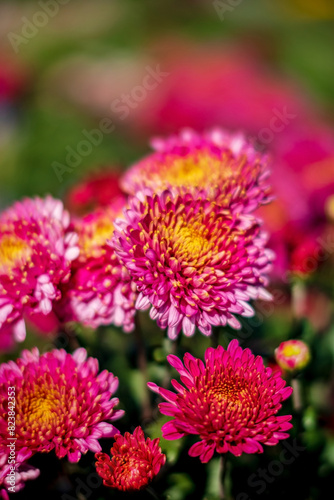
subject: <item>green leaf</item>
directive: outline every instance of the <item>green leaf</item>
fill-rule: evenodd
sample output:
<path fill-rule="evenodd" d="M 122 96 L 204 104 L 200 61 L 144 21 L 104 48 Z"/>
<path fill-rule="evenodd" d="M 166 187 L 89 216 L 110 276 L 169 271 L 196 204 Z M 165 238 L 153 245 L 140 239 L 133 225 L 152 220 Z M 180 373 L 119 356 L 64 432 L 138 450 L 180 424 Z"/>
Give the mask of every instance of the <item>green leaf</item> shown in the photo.
<path fill-rule="evenodd" d="M 195 488 L 195 486 L 191 479 L 187 474 L 183 473 L 173 473 L 168 478 L 168 482 L 173 484 L 166 491 L 166 498 L 169 500 L 183 500 L 187 494 L 191 493 Z"/>
<path fill-rule="evenodd" d="M 182 439 L 174 440 L 167 440 L 162 437 L 161 427 L 167 422 L 170 421 L 170 417 L 162 415 L 156 420 L 148 426 L 145 430 L 152 439 L 156 438 L 160 438 L 160 444 L 162 451 L 166 454 L 168 463 L 171 465 L 175 463 L 179 456 L 180 452 L 182 448 Z"/>
<path fill-rule="evenodd" d="M 146 385 L 146 380 L 142 372 L 136 369 L 132 370 L 128 370 L 128 381 L 131 392 L 133 398 L 140 407 L 145 400 L 147 388 Z"/>
<path fill-rule="evenodd" d="M 334 468 L 334 438 L 332 437 L 328 439 L 322 454 L 321 457 L 322 460 L 326 462 L 333 468 Z"/>
<path fill-rule="evenodd" d="M 308 431 L 312 431 L 316 429 L 317 427 L 317 414 L 315 410 L 312 406 L 309 406 L 305 411 L 302 420 L 304 428 Z"/>

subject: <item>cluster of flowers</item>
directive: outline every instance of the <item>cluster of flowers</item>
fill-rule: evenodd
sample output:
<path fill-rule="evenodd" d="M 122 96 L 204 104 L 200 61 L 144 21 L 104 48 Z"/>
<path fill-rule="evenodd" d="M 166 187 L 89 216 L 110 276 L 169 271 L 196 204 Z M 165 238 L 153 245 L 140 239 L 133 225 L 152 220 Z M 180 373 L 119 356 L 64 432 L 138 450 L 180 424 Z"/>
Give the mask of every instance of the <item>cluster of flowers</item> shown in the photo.
<path fill-rule="evenodd" d="M 275 251 L 276 259 L 271 276 L 280 283 L 290 283 L 295 276 L 311 280 L 317 271 L 333 264 L 334 210 L 334 150 L 333 125 L 325 109 L 321 109 L 301 84 L 283 77 L 278 70 L 268 71 L 268 59 L 257 46 L 239 41 L 230 43 L 225 47 L 220 45 L 189 42 L 177 37 L 170 41 L 175 49 L 171 59 L 168 51 L 160 50 L 156 62 L 169 71 L 169 77 L 154 90 L 154 105 L 151 97 L 142 101 L 127 117 L 127 125 L 136 137 L 143 138 L 150 134 L 164 134 L 187 127 L 203 131 L 218 123 L 230 130 L 242 129 L 256 143 L 259 150 L 264 151 L 270 148 L 273 164 L 271 182 L 276 198 L 274 203 L 261 209 L 261 214 L 270 232 L 269 246 Z M 110 108 L 110 94 L 103 92 L 103 88 L 113 88 L 113 97 L 117 98 L 124 87 L 133 88 L 141 77 L 137 69 L 146 66 L 143 58 L 139 66 L 137 53 L 132 63 L 131 75 L 120 67 L 114 68 L 111 76 L 109 59 L 99 63 L 99 70 L 95 71 L 94 63 L 87 61 L 72 69 L 78 80 L 68 82 L 66 70 L 60 76 L 65 81 L 60 92 L 65 92 L 67 99 L 74 100 L 89 113 L 95 116 Z M 314 292 L 308 291 L 308 315 L 314 308 Z M 116 108 L 109 117 L 121 121 L 122 112 L 118 113 Z M 120 86 L 115 89 L 115 73 Z M 91 97 L 88 102 L 86 98 L 87 91 Z"/>
<path fill-rule="evenodd" d="M 193 335 L 196 325 L 204 335 L 210 335 L 212 325 L 229 325 L 235 328 L 241 327 L 234 314 L 249 316 L 255 314 L 248 301 L 255 298 L 270 299 L 270 295 L 265 289 L 273 253 L 266 248 L 267 236 L 261 227 L 261 221 L 253 213 L 256 208 L 270 200 L 267 159 L 259 154 L 240 134 L 231 135 L 221 130 L 214 130 L 202 135 L 185 130 L 179 136 L 154 141 L 156 151 L 129 169 L 119 182 L 127 196 L 121 193 L 105 205 L 82 217 L 70 216 L 61 202 L 50 197 L 24 200 L 13 205 L 0 215 L 0 346 L 9 345 L 12 337 L 21 341 L 25 336 L 25 320 L 41 324 L 43 319 L 51 316 L 60 323 L 78 321 L 93 328 L 105 324 L 114 324 L 129 332 L 133 329 L 135 310 L 151 308 L 150 314 L 161 328 L 168 328 L 169 338 L 175 338 L 183 328 L 184 335 Z"/>
<path fill-rule="evenodd" d="M 272 299 L 266 288 L 273 255 L 266 247 L 267 236 L 254 210 L 271 199 L 267 158 L 259 154 L 242 135 L 215 130 L 201 135 L 186 129 L 180 135 L 154 141 L 154 152 L 129 169 L 120 180 L 122 191 L 106 204 L 83 216 L 70 216 L 61 202 L 50 197 L 25 200 L 15 204 L 0 215 L 0 337 L 2 345 L 25 338 L 25 321 L 41 324 L 50 316 L 60 325 L 73 320 L 92 327 L 108 324 L 120 325 L 127 333 L 133 329 L 136 309 L 150 309 L 150 317 L 174 339 L 182 332 L 190 337 L 197 329 L 205 335 L 211 335 L 212 326 L 227 325 L 237 329 L 241 326 L 235 315 L 252 316 L 255 312 L 249 303 L 251 299 Z M 88 449 L 96 453 L 98 471 L 105 485 L 125 490 L 142 488 L 155 476 L 165 461 L 157 440 L 145 439 L 141 427 L 121 437 L 111 422 L 121 417 L 123 411 L 114 409 L 118 402 L 114 396 L 119 380 L 106 370 L 98 375 L 98 362 L 80 348 L 71 355 L 60 349 L 41 355 L 36 348 L 23 353 L 16 363 L 12 361 L 0 367 L 0 483 L 8 487 L 7 408 L 7 385 L 15 386 L 17 403 L 16 428 L 16 473 L 19 484 L 39 474 L 25 462 L 35 453 L 55 451 L 56 455 L 77 462 Z M 262 444 L 273 445 L 288 437 L 291 416 L 276 416 L 283 402 L 292 392 L 279 373 L 265 367 L 262 358 L 242 349 L 234 339 L 227 348 L 207 349 L 204 362 L 187 353 L 183 362 L 171 354 L 167 360 L 180 373 L 183 386 L 173 380 L 174 393 L 149 382 L 149 388 L 168 401 L 160 404 L 161 413 L 175 417 L 162 428 L 165 439 L 178 439 L 187 434 L 199 435 L 201 440 L 190 448 L 189 454 L 207 463 L 215 452 L 237 454 L 263 452 Z M 102 452 L 98 438 L 116 436 L 110 457 Z"/>
<path fill-rule="evenodd" d="M 62 350 L 56 350 L 40 355 L 36 347 L 29 351 L 25 350 L 18 360 L 3 364 L 0 368 L 0 481 L 0 494 L 3 499 L 8 499 L 7 490 L 14 492 L 23 488 L 26 480 L 37 478 L 40 472 L 26 461 L 36 453 L 47 453 L 53 450 L 58 458 L 67 457 L 70 462 L 78 462 L 83 454 L 89 450 L 94 452 L 97 460 L 96 467 L 106 486 L 126 491 L 142 489 L 158 474 L 166 459 L 159 446 L 159 439 L 145 438 L 143 430 L 138 426 L 132 435 L 127 432 L 122 437 L 112 423 L 123 415 L 124 411 L 114 409 L 119 400 L 113 396 L 118 386 L 118 378 L 106 370 L 98 374 L 99 367 L 96 359 L 88 358 L 85 349 L 79 348 L 71 355 Z M 176 393 L 150 382 L 147 386 L 168 402 L 159 404 L 160 412 L 175 418 L 162 427 L 163 437 L 172 441 L 194 433 L 201 439 L 189 449 L 189 456 L 198 456 L 203 463 L 208 462 L 215 452 L 222 453 L 230 452 L 237 456 L 243 453 L 263 453 L 263 445 L 273 445 L 290 436 L 286 431 L 292 427 L 290 415 L 276 416 L 284 401 L 293 393 L 279 372 L 264 366 L 261 356 L 255 357 L 248 348 L 242 349 L 234 339 L 226 350 L 221 346 L 206 349 L 204 362 L 188 353 L 184 356 L 184 364 L 174 355 L 167 356 L 169 362 L 179 373 L 184 386 L 175 380 L 171 380 Z M 13 460 L 8 444 L 7 413 L 7 386 L 16 387 L 16 424 Z M 110 456 L 102 452 L 98 439 L 113 436 L 115 440 Z"/>

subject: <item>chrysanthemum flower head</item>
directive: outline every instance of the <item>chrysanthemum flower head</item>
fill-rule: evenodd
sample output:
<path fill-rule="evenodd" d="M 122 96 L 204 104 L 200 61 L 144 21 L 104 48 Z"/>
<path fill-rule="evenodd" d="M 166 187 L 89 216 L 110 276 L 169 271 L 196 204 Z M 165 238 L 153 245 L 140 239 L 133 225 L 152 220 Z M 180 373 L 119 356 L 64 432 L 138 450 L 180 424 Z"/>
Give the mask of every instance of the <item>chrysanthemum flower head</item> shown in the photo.
<path fill-rule="evenodd" d="M 195 196 L 191 193 L 173 195 L 168 191 L 142 199 L 134 198 L 130 207 L 126 212 L 126 220 L 116 220 L 113 243 L 117 254 L 126 267 L 139 292 L 136 307 L 141 310 L 151 307 L 151 319 L 157 319 L 160 328 L 168 328 L 169 338 L 175 338 L 183 327 L 183 333 L 189 336 L 193 335 L 196 325 L 204 335 L 211 335 L 211 325 L 224 325 L 228 324 L 234 328 L 240 328 L 240 324 L 233 314 L 252 316 L 254 312 L 248 301 L 252 298 L 271 299 L 270 294 L 264 289 L 267 283 L 266 274 L 270 267 L 272 256 L 271 252 L 265 248 L 266 236 L 260 229 L 258 221 L 250 215 L 234 215 L 205 196 Z"/>
<path fill-rule="evenodd" d="M 106 207 L 101 207 L 75 222 L 75 229 L 79 236 L 80 255 L 73 263 L 71 281 L 65 286 L 64 299 L 57 308 L 59 316 L 68 321 L 78 321 L 88 326 L 95 328 L 101 325 L 112 324 L 120 326 L 127 332 L 131 331 L 134 326 L 135 304 L 137 295 L 135 286 L 131 281 L 127 270 L 119 261 L 114 250 L 107 242 L 112 236 L 114 229 L 113 225 L 115 217 L 120 215 L 124 204 L 124 198 L 119 198 Z"/>
<path fill-rule="evenodd" d="M 25 350 L 16 362 L 12 361 L 0 366 L 0 455 L 9 456 L 7 423 L 8 387 L 15 387 L 15 397 L 16 401 L 15 444 L 18 464 L 36 452 L 46 453 L 54 450 L 59 459 L 66 456 L 72 462 L 77 462 L 86 451 L 100 452 L 101 448 L 98 439 L 112 436 L 118 431 L 110 422 L 119 419 L 125 412 L 113 409 L 118 403 L 118 399 L 113 397 L 118 385 L 118 378 L 106 370 L 98 374 L 98 361 L 94 358 L 87 358 L 87 351 L 81 347 L 71 355 L 62 350 L 56 350 L 40 355 L 36 347 L 29 351 Z"/>
<path fill-rule="evenodd" d="M 278 364 L 282 369 L 288 371 L 292 372 L 297 370 L 301 370 L 307 366 L 309 362 L 311 357 L 310 352 L 308 345 L 304 342 L 300 340 L 287 340 L 289 341 L 282 342 L 279 346 L 275 351 L 275 357 Z"/>
<path fill-rule="evenodd" d="M 49 196 L 45 199 L 35 198 L 16 203 L 0 215 L 0 335 L 3 328 L 7 331 L 10 326 L 16 340 L 24 340 L 25 334 L 24 315 L 42 314 L 46 315 L 51 312 L 55 302 L 61 298 L 60 285 L 69 279 L 71 262 L 78 256 L 77 237 L 75 233 L 68 231 L 69 223 L 69 215 L 63 208 L 62 202 Z"/>
<path fill-rule="evenodd" d="M 172 136 L 166 139 L 157 139 L 151 142 L 156 151 L 133 166 L 125 173 L 121 181 L 121 185 L 126 192 L 133 195 L 139 191 L 150 192 L 160 192 L 166 189 L 177 191 L 197 189 L 205 190 L 207 195 L 215 199 L 219 196 L 222 203 L 231 205 L 231 201 L 238 207 L 242 206 L 243 210 L 251 211 L 258 206 L 270 200 L 270 189 L 265 181 L 269 174 L 267 157 L 259 154 L 241 133 L 231 134 L 223 130 L 215 129 L 203 134 L 199 134 L 191 130 L 184 130 L 177 136 Z"/>
<path fill-rule="evenodd" d="M 260 356 L 255 357 L 248 348 L 243 350 L 238 344 L 238 340 L 232 340 L 226 350 L 221 346 L 206 349 L 204 363 L 187 352 L 182 363 L 180 359 L 173 355 L 167 357 L 169 363 L 180 373 L 182 385 L 175 380 L 171 380 L 176 393 L 159 387 L 152 382 L 147 385 L 168 402 L 159 404 L 161 413 L 175 418 L 162 426 L 162 431 L 164 439 L 173 440 L 191 434 L 198 435 L 201 439 L 189 449 L 189 455 L 194 457 L 199 456 L 202 462 L 208 462 L 216 451 L 220 453 L 230 452 L 237 456 L 243 453 L 263 453 L 263 445 L 273 445 L 290 436 L 285 432 L 291 428 L 291 415 L 277 416 L 282 402 L 292 394 L 292 387 L 285 387 L 286 382 L 282 379 L 279 373 L 265 367 Z"/>
<path fill-rule="evenodd" d="M 144 433 L 141 427 L 137 427 L 132 434 L 126 432 L 123 436 L 119 434 L 115 436 L 115 442 L 110 451 L 111 457 L 105 453 L 99 453 L 95 455 L 97 460 L 96 465 L 97 472 L 103 479 L 103 485 L 123 491 L 130 491 L 139 490 L 146 487 L 158 473 L 166 461 L 166 457 L 161 451 L 159 444 L 159 438 L 152 440 L 149 438 L 145 438 Z"/>

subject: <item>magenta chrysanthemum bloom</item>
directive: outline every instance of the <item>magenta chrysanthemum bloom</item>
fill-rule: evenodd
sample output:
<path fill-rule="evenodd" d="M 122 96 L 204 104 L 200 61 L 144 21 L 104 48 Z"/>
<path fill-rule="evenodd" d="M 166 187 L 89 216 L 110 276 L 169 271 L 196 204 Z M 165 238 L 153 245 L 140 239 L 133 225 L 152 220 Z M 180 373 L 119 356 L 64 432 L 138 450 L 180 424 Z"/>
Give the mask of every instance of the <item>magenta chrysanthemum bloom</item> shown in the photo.
<path fill-rule="evenodd" d="M 24 462 L 17 465 L 17 467 L 11 463 L 5 463 L 1 467 L 1 464 L 6 458 L 5 454 L 0 460 L 0 499 L 5 500 L 9 500 L 8 491 L 12 493 L 17 492 L 24 488 L 25 484 L 28 480 L 32 480 L 37 478 L 40 474 L 40 470 Z"/>
<path fill-rule="evenodd" d="M 166 461 L 166 457 L 161 451 L 159 444 L 159 438 L 152 440 L 149 438 L 145 439 L 144 433 L 141 427 L 137 427 L 132 434 L 126 432 L 123 437 L 121 434 L 115 436 L 115 442 L 110 451 L 111 457 L 105 453 L 99 453 L 95 455 L 97 460 L 96 465 L 97 472 L 103 479 L 103 484 L 108 487 L 124 491 L 130 491 L 139 490 L 147 486 L 158 473 Z"/>
<path fill-rule="evenodd" d="M 232 134 L 220 129 L 215 129 L 203 134 L 199 134 L 191 130 L 184 130 L 177 136 L 172 136 L 166 139 L 156 139 L 152 141 L 152 145 L 156 151 L 134 165 L 126 172 L 121 180 L 121 184 L 124 190 L 133 196 L 140 191 L 147 193 L 163 191 L 167 189 L 175 192 L 194 189 L 206 190 L 207 195 L 215 199 L 219 196 L 221 201 L 224 205 L 235 206 L 249 212 L 270 200 L 270 188 L 266 181 L 269 174 L 267 158 L 256 151 L 251 143 L 247 141 L 243 134 L 237 133 Z"/>
<path fill-rule="evenodd" d="M 60 302 L 57 308 L 58 314 L 64 321 L 78 321 L 88 326 L 95 328 L 101 325 L 114 324 L 122 327 L 124 331 L 129 332 L 134 328 L 135 302 L 137 297 L 135 284 L 131 283 L 128 271 L 119 261 L 113 248 L 107 244 L 107 240 L 111 239 L 114 229 L 113 225 L 115 217 L 120 215 L 124 204 L 124 199 L 120 198 L 107 207 L 98 209 L 94 212 L 76 221 L 75 228 L 79 236 L 79 242 L 80 254 L 73 264 L 71 279 L 64 291 L 64 300 Z"/>
<path fill-rule="evenodd" d="M 0 331 L 12 327 L 15 339 L 20 341 L 25 338 L 25 331 L 24 316 L 37 313 L 46 315 L 51 312 L 55 302 L 61 298 L 60 285 L 69 279 L 71 262 L 78 256 L 77 235 L 72 232 L 67 232 L 69 225 L 69 215 L 63 208 L 62 202 L 49 196 L 44 199 L 37 198 L 24 200 L 16 203 L 0 215 Z"/>
<path fill-rule="evenodd" d="M 62 350 L 54 350 L 40 356 L 37 347 L 31 351 L 25 350 L 16 362 L 12 361 L 0 366 L 0 455 L 9 456 L 7 414 L 8 416 L 8 387 L 14 387 L 16 404 L 15 409 L 15 448 L 17 464 L 37 452 L 45 453 L 54 450 L 59 459 L 66 456 L 72 462 L 77 462 L 83 454 L 90 450 L 98 453 L 101 449 L 98 439 L 112 436 L 118 431 L 110 422 L 119 419 L 125 412 L 113 409 L 118 403 L 118 399 L 113 397 L 118 387 L 118 378 L 106 370 L 98 374 L 98 361 L 94 358 L 87 358 L 87 351 L 81 347 L 71 355 Z"/>
<path fill-rule="evenodd" d="M 167 357 L 169 363 L 180 373 L 183 386 L 175 380 L 171 382 L 177 393 L 159 387 L 153 383 L 148 383 L 148 387 L 169 402 L 159 404 L 160 412 L 175 419 L 163 425 L 162 430 L 164 439 L 173 440 L 190 434 L 199 435 L 200 440 L 190 448 L 189 455 L 194 457 L 198 456 L 202 462 L 208 462 L 216 451 L 220 453 L 230 452 L 239 457 L 243 453 L 263 453 L 263 445 L 275 445 L 281 440 L 290 436 L 285 432 L 291 428 L 291 415 L 277 416 L 282 402 L 292 394 L 292 387 L 285 387 L 286 382 L 282 379 L 279 373 L 265 367 L 260 356 L 255 357 L 248 348 L 243 350 L 238 344 L 238 340 L 232 340 L 226 351 L 222 346 L 207 349 L 205 353 L 205 363 L 188 353 L 184 355 L 184 364 L 174 354 Z"/>
<path fill-rule="evenodd" d="M 260 230 L 259 221 L 250 215 L 233 215 L 213 201 L 203 196 L 196 197 L 189 193 L 172 196 L 168 191 L 158 195 L 149 196 L 142 201 L 137 198 L 133 198 L 129 209 L 125 212 L 127 220 L 116 220 L 113 243 L 117 254 L 128 270 L 140 293 L 136 303 L 137 309 L 146 309 L 152 306 L 150 313 L 152 319 L 156 319 L 161 328 L 168 328 L 168 336 L 174 340 L 182 328 L 185 335 L 193 336 L 196 325 L 204 335 L 210 335 L 212 325 L 224 325 L 228 324 L 234 328 L 240 328 L 240 324 L 234 315 L 251 316 L 255 313 L 247 301 L 252 298 L 271 299 L 270 295 L 264 288 L 267 284 L 266 274 L 270 268 L 272 253 L 265 248 L 267 236 Z"/>

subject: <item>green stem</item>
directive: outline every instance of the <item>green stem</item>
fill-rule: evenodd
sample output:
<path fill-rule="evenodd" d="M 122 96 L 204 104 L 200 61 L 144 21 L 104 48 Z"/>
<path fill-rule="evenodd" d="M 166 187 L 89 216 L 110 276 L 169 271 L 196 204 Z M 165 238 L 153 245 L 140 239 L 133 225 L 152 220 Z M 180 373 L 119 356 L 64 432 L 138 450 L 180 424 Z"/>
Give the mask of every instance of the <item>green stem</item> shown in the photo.
<path fill-rule="evenodd" d="M 75 328 L 70 324 L 65 325 L 59 330 L 58 335 L 54 340 L 54 346 L 59 349 L 62 348 L 70 352 L 72 352 L 80 347 L 75 331 Z"/>
<path fill-rule="evenodd" d="M 159 497 L 158 496 L 151 486 L 148 486 L 146 489 L 146 490 L 155 500 L 159 500 Z"/>
<path fill-rule="evenodd" d="M 176 355 L 178 346 L 178 339 L 172 341 L 168 338 L 164 340 L 164 344 L 165 350 L 168 354 L 172 354 Z M 162 382 L 162 387 L 166 389 L 169 387 L 172 372 L 170 364 L 166 361 L 165 370 L 164 376 Z"/>
<path fill-rule="evenodd" d="M 292 303 L 291 301 L 293 315 L 296 322 L 299 322 L 304 315 L 305 303 L 307 299 L 307 293 L 305 284 L 301 282 L 297 282 L 292 285 L 292 297 L 291 295 Z"/>
<path fill-rule="evenodd" d="M 226 454 L 222 454 L 220 458 L 219 475 L 220 480 L 219 485 L 219 499 L 222 500 L 227 500 L 225 483 L 226 481 L 227 463 L 227 459 Z"/>
<path fill-rule="evenodd" d="M 217 348 L 219 344 L 219 341 L 220 327 L 214 327 L 212 328 L 211 341 L 211 345 L 213 348 Z"/>
<path fill-rule="evenodd" d="M 294 376 L 291 380 L 291 385 L 293 389 L 292 398 L 293 407 L 296 412 L 300 412 L 301 411 L 303 406 L 302 402 L 302 398 L 300 380 L 295 377 Z"/>
<path fill-rule="evenodd" d="M 175 341 L 171 341 L 168 337 L 164 339 L 164 349 L 166 353 L 176 355 L 177 351 L 180 340 L 180 335 Z M 164 374 L 161 382 L 161 386 L 165 389 L 169 388 L 172 375 L 172 369 L 170 365 L 166 359 L 164 370 Z M 155 404 L 155 409 L 153 413 L 154 418 L 157 419 L 159 415 L 159 411 L 158 406 L 159 403 L 164 402 L 164 399 L 160 396 L 158 396 L 156 406 Z"/>
<path fill-rule="evenodd" d="M 137 349 L 137 357 L 138 367 L 141 372 L 143 376 L 144 382 L 144 386 L 141 419 L 143 423 L 147 423 L 153 420 L 153 412 L 151 406 L 149 392 L 147 388 L 148 376 L 148 366 L 145 346 L 142 332 L 139 320 L 139 316 L 137 312 L 135 319 L 135 326 L 134 335 L 136 343 Z"/>

